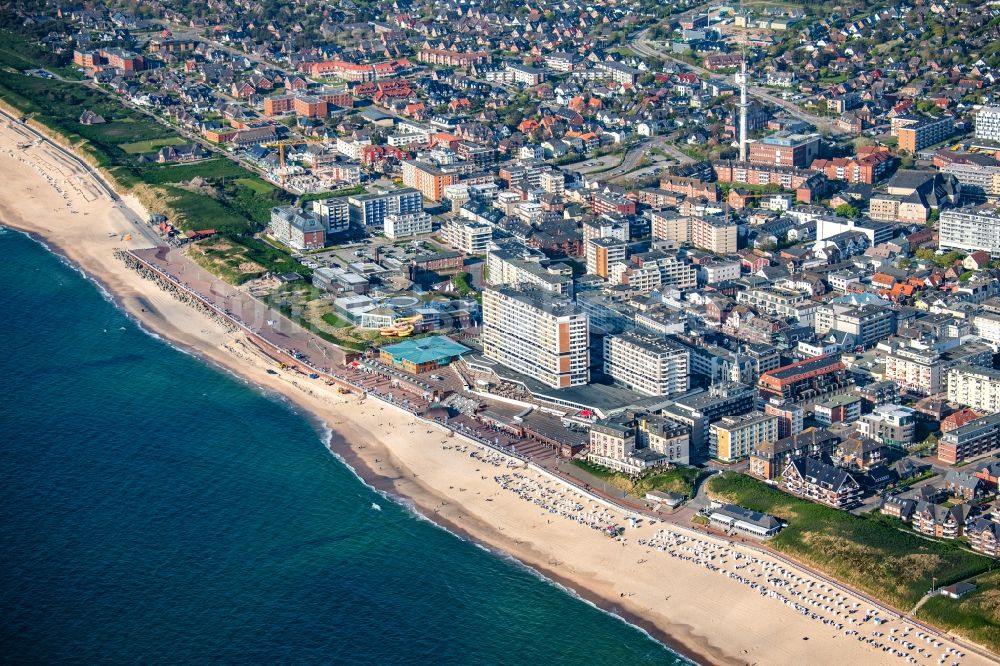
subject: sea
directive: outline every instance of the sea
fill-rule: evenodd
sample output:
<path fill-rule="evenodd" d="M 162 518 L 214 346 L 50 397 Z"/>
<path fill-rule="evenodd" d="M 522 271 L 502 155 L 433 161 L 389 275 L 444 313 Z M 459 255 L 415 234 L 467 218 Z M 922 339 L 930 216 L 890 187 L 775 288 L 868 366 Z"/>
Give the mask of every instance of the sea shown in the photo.
<path fill-rule="evenodd" d="M 553 664 L 626 665 L 690 663 L 640 631 L 511 560 L 446 531 L 364 484 L 327 446 L 328 437 L 286 403 L 150 335 L 115 306 L 99 286 L 37 242 L 20 233 L 0 230 L 0 350 L 3 354 L 0 423 L 0 658 L 4 663 L 131 664 Z"/>

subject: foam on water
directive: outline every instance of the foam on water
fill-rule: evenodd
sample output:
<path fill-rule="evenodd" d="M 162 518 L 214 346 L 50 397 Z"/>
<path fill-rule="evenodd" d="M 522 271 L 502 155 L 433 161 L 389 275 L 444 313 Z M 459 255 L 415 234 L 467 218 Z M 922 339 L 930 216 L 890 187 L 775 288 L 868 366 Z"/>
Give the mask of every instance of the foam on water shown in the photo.
<path fill-rule="evenodd" d="M 11 297 L 0 302 L 0 347 L 19 350 L 7 361 L 5 405 L 0 414 L 6 452 L 0 463 L 0 510 L 6 518 L 0 544 L 5 556 L 0 566 L 1 640 L 9 662 L 122 663 L 427 663 L 670 664 L 682 661 L 640 631 L 611 619 L 534 569 L 443 528 L 403 499 L 371 487 L 333 450 L 334 457 L 316 447 L 316 436 L 328 451 L 335 433 L 275 393 L 261 389 L 147 330 L 138 335 L 97 280 L 80 280 L 39 246 L 12 233 L 4 242 L 5 262 L 0 262 L 0 287 Z M 112 343 L 87 331 L 123 325 L 128 329 Z M 552 633 L 553 616 L 574 630 Z M 385 498 L 381 514 L 369 507 Z"/>

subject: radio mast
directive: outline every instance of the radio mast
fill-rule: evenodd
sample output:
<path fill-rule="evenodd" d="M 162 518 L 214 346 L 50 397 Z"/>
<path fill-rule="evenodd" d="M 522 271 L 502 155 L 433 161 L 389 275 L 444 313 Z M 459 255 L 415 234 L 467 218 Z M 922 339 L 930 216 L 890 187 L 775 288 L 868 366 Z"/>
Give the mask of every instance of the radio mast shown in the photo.
<path fill-rule="evenodd" d="M 743 12 L 743 4 L 741 0 L 739 7 L 744 21 L 746 22 L 743 40 L 741 64 L 741 72 L 737 76 L 740 84 L 739 123 L 739 161 L 746 162 L 748 158 L 747 151 L 748 130 L 747 125 L 748 102 L 747 89 L 748 78 L 746 61 L 747 59 L 747 50 L 746 48 L 748 36 L 748 18 Z"/>

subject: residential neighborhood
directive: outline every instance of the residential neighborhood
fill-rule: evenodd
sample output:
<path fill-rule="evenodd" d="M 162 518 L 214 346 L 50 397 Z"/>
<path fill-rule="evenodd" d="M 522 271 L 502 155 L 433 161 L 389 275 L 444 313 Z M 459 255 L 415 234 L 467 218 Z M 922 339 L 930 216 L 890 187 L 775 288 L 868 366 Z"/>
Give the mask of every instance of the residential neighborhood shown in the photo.
<path fill-rule="evenodd" d="M 489 446 L 645 516 L 772 549 L 831 575 L 850 576 L 850 559 L 948 555 L 980 563 L 937 583 L 958 586 L 994 568 L 1000 534 L 1000 5 L 951 1 L 821 4 L 541 0 L 527 3 L 403 0 L 386 3 L 184 3 L 146 0 L 136 3 L 14 3 L 2 30 L 20 29 L 39 62 L 0 72 L 0 98 L 14 106 L 29 97 L 19 122 L 48 122 L 60 136 L 83 137 L 87 158 L 114 186 L 133 190 L 153 215 L 141 227 L 155 242 L 246 297 L 274 309 L 317 340 L 311 349 L 285 350 L 317 376 L 384 379 L 386 393 L 411 412 L 443 426 L 457 424 Z M 846 581 L 910 611 L 936 584 L 892 598 L 884 582 L 858 574 Z M 996 651 L 996 633 L 972 637 Z"/>

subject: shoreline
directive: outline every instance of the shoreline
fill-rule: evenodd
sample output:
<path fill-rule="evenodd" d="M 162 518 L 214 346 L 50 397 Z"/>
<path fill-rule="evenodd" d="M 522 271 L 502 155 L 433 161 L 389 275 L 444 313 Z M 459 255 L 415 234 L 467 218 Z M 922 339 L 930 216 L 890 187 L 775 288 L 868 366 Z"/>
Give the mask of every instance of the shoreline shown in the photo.
<path fill-rule="evenodd" d="M 186 344 L 157 329 L 156 325 L 129 306 L 124 297 L 99 276 L 92 273 L 68 255 L 58 242 L 49 236 L 16 225 L 0 217 L 0 224 L 31 239 L 96 285 L 103 296 L 122 312 L 145 333 L 159 339 L 166 344 L 236 378 L 273 399 L 278 399 L 312 425 L 323 445 L 357 476 L 360 481 L 375 491 L 458 538 L 480 546 L 494 556 L 509 560 L 550 584 L 628 625 L 674 652 L 682 659 L 697 664 L 723 663 L 680 641 L 653 623 L 615 605 L 605 598 L 583 587 L 552 569 L 536 564 L 529 564 L 502 547 L 480 537 L 468 526 L 441 516 L 432 507 L 433 491 L 422 484 L 418 485 L 423 493 L 400 494 L 390 478 L 373 469 L 368 461 L 351 448 L 345 436 L 329 426 L 321 415 L 311 410 L 286 392 L 258 382 L 239 371 L 238 364 L 225 363 L 216 356 L 199 347 Z"/>
<path fill-rule="evenodd" d="M 665 646 L 686 661 L 704 665 L 716 662 L 705 654 L 699 653 L 659 627 L 635 614 L 617 607 L 607 599 L 582 587 L 575 585 L 573 581 L 561 575 L 553 569 L 538 565 L 528 564 L 508 551 L 478 537 L 465 526 L 436 514 L 436 518 L 427 515 L 419 501 L 411 496 L 400 495 L 389 480 L 374 471 L 365 460 L 354 452 L 344 439 L 341 443 L 343 448 L 335 448 L 332 442 L 340 436 L 333 430 L 330 439 L 329 450 L 335 455 L 367 485 L 377 492 L 384 494 L 439 527 L 459 538 L 482 547 L 495 556 L 510 560 L 518 566 L 524 568 L 546 582 L 610 615 L 645 634 L 653 640 Z"/>
<path fill-rule="evenodd" d="M 852 656 L 870 663 L 902 663 L 853 640 L 833 634 L 810 620 L 717 575 L 665 557 L 648 564 L 642 557 L 648 547 L 620 543 L 566 521 L 542 524 L 536 508 L 516 496 L 502 493 L 486 476 L 475 478 L 482 461 L 456 456 L 445 443 L 460 443 L 461 435 L 451 440 L 437 427 L 391 405 L 371 399 L 352 407 L 356 397 L 339 395 L 328 386 L 289 373 L 267 374 L 268 362 L 237 334 L 164 292 L 111 256 L 115 248 L 126 248 L 128 242 L 111 237 L 135 228 L 109 201 L 76 202 L 90 221 L 65 213 L 55 217 L 35 195 L 40 179 L 28 173 L 9 173 L 11 186 L 6 197 L 0 193 L 0 219 L 43 243 L 103 288 L 110 299 L 144 330 L 272 395 L 280 396 L 322 432 L 331 432 L 326 446 L 368 484 L 407 505 L 424 518 L 499 555 L 506 556 L 597 607 L 642 630 L 682 656 L 703 663 L 786 663 L 808 659 L 813 663 L 837 663 Z M 9 129 L 3 128 L 0 149 L 9 144 Z M 0 151 L 0 169 L 11 162 Z M 626 597 L 622 586 L 640 586 Z M 653 528 L 628 531 L 641 537 Z M 736 544 L 732 551 L 753 552 Z M 414 437 L 402 435 L 409 426 Z M 456 489 L 449 481 L 468 486 Z M 23 208 L 30 221 L 17 212 Z"/>

